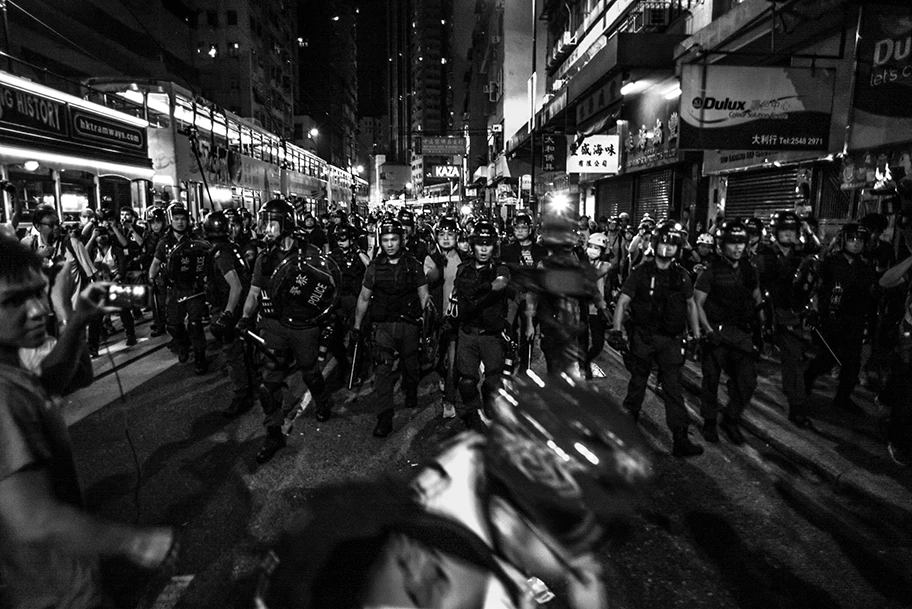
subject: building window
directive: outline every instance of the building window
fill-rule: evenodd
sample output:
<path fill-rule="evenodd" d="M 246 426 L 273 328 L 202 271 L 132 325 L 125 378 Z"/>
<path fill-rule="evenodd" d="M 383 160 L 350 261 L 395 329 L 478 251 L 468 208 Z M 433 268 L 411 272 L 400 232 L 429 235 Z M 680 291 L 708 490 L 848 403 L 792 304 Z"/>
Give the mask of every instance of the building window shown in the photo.
<path fill-rule="evenodd" d="M 238 15 L 236 10 L 227 10 L 227 25 L 232 26 L 236 26 L 238 23 Z"/>
<path fill-rule="evenodd" d="M 207 25 L 214 28 L 218 27 L 219 24 L 218 13 L 219 12 L 210 10 L 211 11 L 207 11 Z"/>
<path fill-rule="evenodd" d="M 228 55 L 232 57 L 239 57 L 239 43 L 235 42 L 228 42 L 227 47 Z"/>

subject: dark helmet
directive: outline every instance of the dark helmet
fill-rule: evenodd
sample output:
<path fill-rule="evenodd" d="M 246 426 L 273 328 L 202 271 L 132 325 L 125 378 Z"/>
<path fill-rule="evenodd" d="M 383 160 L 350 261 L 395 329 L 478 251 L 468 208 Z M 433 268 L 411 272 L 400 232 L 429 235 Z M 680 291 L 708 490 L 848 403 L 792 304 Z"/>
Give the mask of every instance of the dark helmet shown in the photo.
<path fill-rule="evenodd" d="M 502 497 L 535 525 L 546 531 L 572 551 L 584 551 L 605 535 L 607 526 L 619 517 L 628 515 L 635 509 L 644 484 L 651 475 L 650 451 L 631 418 L 624 414 L 619 403 L 577 385 L 560 380 L 543 380 L 530 374 L 517 377 L 511 388 L 495 393 L 494 420 L 486 447 L 485 465 L 491 493 Z"/>
<path fill-rule="evenodd" d="M 870 234 L 870 231 L 864 226 L 854 222 L 844 224 L 841 228 L 840 233 L 844 244 L 848 237 L 855 236 L 860 237 L 862 241 L 867 241 Z"/>
<path fill-rule="evenodd" d="M 447 215 L 440 218 L 436 227 L 436 231 L 439 232 L 444 230 L 456 233 L 460 232 L 460 226 L 457 217 Z"/>
<path fill-rule="evenodd" d="M 160 207 L 151 207 L 146 214 L 146 221 L 150 223 L 156 221 L 165 222 L 167 214 L 166 214 L 165 210 Z"/>
<path fill-rule="evenodd" d="M 748 232 L 744 224 L 737 220 L 724 220 L 720 226 L 717 234 L 717 238 L 720 245 L 729 244 L 747 244 L 749 240 Z"/>
<path fill-rule="evenodd" d="M 333 232 L 333 235 L 337 242 L 340 241 L 354 241 L 356 234 L 355 228 L 347 224 L 341 224 L 336 226 Z"/>
<path fill-rule="evenodd" d="M 259 213 L 260 220 L 265 224 L 274 221 L 280 224 L 282 234 L 290 234 L 293 230 L 295 226 L 295 212 L 293 206 L 285 200 L 279 199 L 272 199 L 263 205 Z"/>
<path fill-rule="evenodd" d="M 187 209 L 180 203 L 173 203 L 167 207 L 167 217 L 169 222 L 172 222 L 175 216 L 185 216 L 189 221 L 189 213 Z"/>
<path fill-rule="evenodd" d="M 410 211 L 405 209 L 401 209 L 398 213 L 397 217 L 402 226 L 415 226 L 415 219 L 414 214 Z"/>
<path fill-rule="evenodd" d="M 762 236 L 765 229 L 763 222 L 759 217 L 752 217 L 743 222 L 746 231 L 750 237 Z"/>
<path fill-rule="evenodd" d="M 800 231 L 800 220 L 798 216 L 794 211 L 788 210 L 778 211 L 773 213 L 770 222 L 771 229 L 774 235 L 783 230 L 795 230 L 796 232 Z"/>
<path fill-rule="evenodd" d="M 476 223 L 471 234 L 470 241 L 473 245 L 478 244 L 485 244 L 492 245 L 496 243 L 498 239 L 498 233 L 494 223 L 484 220 Z"/>
<path fill-rule="evenodd" d="M 528 225 L 530 229 L 534 226 L 534 221 L 531 215 L 525 212 L 521 212 L 516 214 L 513 218 L 512 223 L 515 229 L 516 225 L 521 225 L 523 224 Z"/>
<path fill-rule="evenodd" d="M 239 221 L 253 221 L 253 215 L 251 211 L 244 207 L 239 207 L 236 211 Z"/>
<path fill-rule="evenodd" d="M 680 225 L 671 220 L 665 220 L 653 231 L 653 250 L 656 250 L 657 246 L 663 243 L 677 246 L 677 253 L 681 255 L 684 242 L 683 234 Z"/>
<path fill-rule="evenodd" d="M 390 234 L 397 234 L 400 238 L 403 236 L 404 232 L 402 224 L 398 219 L 392 218 L 381 221 L 378 228 L 378 236 L 382 237 L 383 235 Z"/>
<path fill-rule="evenodd" d="M 207 216 L 203 224 L 204 231 L 207 238 L 211 239 L 226 238 L 229 236 L 229 225 L 230 221 L 227 214 L 223 211 L 214 211 Z"/>

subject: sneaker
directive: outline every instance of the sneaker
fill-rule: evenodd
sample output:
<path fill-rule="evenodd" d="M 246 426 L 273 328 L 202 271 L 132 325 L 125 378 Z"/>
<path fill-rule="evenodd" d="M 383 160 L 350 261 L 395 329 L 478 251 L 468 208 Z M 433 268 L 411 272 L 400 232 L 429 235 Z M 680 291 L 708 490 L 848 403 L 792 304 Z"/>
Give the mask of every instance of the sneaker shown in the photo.
<path fill-rule="evenodd" d="M 897 464 L 903 466 L 909 466 L 912 462 L 912 452 L 896 445 L 891 441 L 887 446 L 888 453 L 893 461 Z"/>
<path fill-rule="evenodd" d="M 444 419 L 448 419 L 455 418 L 456 412 L 454 404 L 445 400 L 443 403 L 443 409 L 442 416 Z"/>

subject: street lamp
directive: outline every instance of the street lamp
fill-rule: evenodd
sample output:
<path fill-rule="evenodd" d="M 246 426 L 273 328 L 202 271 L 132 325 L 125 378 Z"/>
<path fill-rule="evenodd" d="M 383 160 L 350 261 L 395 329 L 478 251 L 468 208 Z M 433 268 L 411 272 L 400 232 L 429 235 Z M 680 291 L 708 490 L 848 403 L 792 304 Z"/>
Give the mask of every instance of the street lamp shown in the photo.
<path fill-rule="evenodd" d="M 319 136 L 319 131 L 315 126 L 308 131 L 310 137 L 315 139 L 315 138 Z"/>

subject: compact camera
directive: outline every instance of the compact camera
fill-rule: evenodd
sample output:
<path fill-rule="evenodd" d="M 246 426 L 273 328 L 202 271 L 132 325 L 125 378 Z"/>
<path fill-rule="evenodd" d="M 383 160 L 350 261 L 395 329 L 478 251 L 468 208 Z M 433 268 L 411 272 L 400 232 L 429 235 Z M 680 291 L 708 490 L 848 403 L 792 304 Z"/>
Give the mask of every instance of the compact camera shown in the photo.
<path fill-rule="evenodd" d="M 151 306 L 152 291 L 148 285 L 110 285 L 107 291 L 104 300 L 104 306 L 108 306 L 127 309 L 147 307 Z"/>

